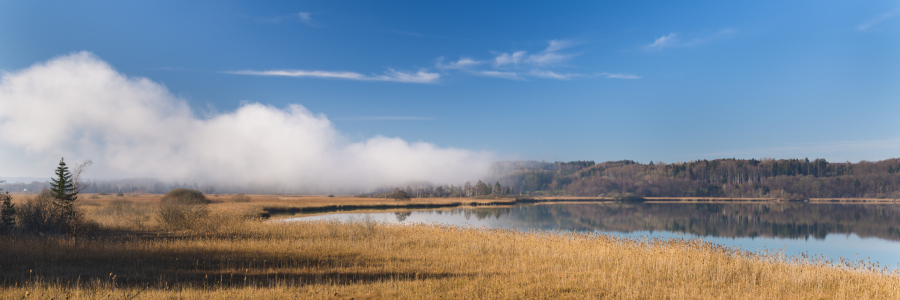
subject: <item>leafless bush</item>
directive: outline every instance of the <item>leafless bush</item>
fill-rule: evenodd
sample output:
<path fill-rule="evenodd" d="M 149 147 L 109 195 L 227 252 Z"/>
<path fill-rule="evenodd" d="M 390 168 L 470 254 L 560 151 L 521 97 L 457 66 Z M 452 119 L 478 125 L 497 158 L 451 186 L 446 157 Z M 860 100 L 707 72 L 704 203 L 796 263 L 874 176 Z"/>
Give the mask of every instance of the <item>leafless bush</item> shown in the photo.
<path fill-rule="evenodd" d="M 196 190 L 190 189 L 185 189 L 181 188 L 179 189 L 175 189 L 169 192 L 163 196 L 160 200 L 161 203 L 184 204 L 188 205 L 201 204 L 208 204 L 212 202 L 201 192 Z"/>
<path fill-rule="evenodd" d="M 242 194 L 236 194 L 231 197 L 232 201 L 235 202 L 250 202 L 250 197 L 245 195 L 245 194 L 240 193 Z"/>
<path fill-rule="evenodd" d="M 90 234 L 99 227 L 96 223 L 86 219 L 80 210 L 75 210 L 75 214 L 69 218 L 64 218 L 58 206 L 54 205 L 55 200 L 52 196 L 49 190 L 43 190 L 41 194 L 30 197 L 17 208 L 17 223 L 20 229 L 26 232 L 59 233 L 63 233 L 80 236 Z"/>
<path fill-rule="evenodd" d="M 21 230 L 33 232 L 44 232 L 59 229 L 60 213 L 55 205 L 53 205 L 54 199 L 46 188 L 42 193 L 37 195 L 26 198 L 26 201 L 19 206 L 17 213 L 18 218 L 17 223 Z"/>
<path fill-rule="evenodd" d="M 192 225 L 205 218 L 209 213 L 207 206 L 210 202 L 201 192 L 195 190 L 185 189 L 176 189 L 166 194 L 160 199 L 158 215 L 159 220 L 162 225 L 175 229 L 182 229 L 191 228 Z"/>

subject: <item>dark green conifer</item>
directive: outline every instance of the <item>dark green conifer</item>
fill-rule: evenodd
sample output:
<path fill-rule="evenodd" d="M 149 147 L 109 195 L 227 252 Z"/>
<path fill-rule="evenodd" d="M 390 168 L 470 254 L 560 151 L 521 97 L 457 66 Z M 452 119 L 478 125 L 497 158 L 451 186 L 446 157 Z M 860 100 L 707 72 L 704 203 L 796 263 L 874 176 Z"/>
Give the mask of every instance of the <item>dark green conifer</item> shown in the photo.
<path fill-rule="evenodd" d="M 14 204 L 11 203 L 11 197 L 7 191 L 5 194 L 0 194 L 0 230 L 4 230 L 12 228 L 15 224 L 14 216 L 16 211 L 15 210 Z"/>
<path fill-rule="evenodd" d="M 75 210 L 74 203 L 77 199 L 78 192 L 76 191 L 73 177 L 66 164 L 62 157 L 54 175 L 57 177 L 51 179 L 51 194 L 56 200 L 54 203 L 59 210 L 62 223 L 67 224 L 75 218 Z"/>

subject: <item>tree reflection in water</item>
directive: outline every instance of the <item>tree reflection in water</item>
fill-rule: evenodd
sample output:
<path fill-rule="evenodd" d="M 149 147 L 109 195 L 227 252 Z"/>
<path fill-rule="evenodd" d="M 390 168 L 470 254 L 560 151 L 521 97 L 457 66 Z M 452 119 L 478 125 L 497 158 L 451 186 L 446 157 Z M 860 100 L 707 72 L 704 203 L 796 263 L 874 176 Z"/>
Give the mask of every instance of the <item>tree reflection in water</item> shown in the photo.
<path fill-rule="evenodd" d="M 856 234 L 861 237 L 875 237 L 887 240 L 900 241 L 900 205 L 848 204 L 816 204 L 792 203 L 712 203 L 702 204 L 680 203 L 589 203 L 545 204 L 497 208 L 477 208 L 459 209 L 453 212 L 475 217 L 479 220 L 491 217 L 496 220 L 502 216 L 509 225 L 543 229 L 559 229 L 581 231 L 612 231 L 621 232 L 644 231 L 667 231 L 687 233 L 702 236 L 729 237 L 773 237 L 795 239 L 824 239 L 827 234 Z"/>

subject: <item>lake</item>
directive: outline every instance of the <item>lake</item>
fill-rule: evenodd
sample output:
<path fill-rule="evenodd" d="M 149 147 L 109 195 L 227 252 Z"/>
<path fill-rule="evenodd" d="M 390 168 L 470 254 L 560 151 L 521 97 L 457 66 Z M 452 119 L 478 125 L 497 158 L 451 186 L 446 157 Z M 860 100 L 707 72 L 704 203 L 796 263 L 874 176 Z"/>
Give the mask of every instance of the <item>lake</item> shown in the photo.
<path fill-rule="evenodd" d="M 518 205 L 509 207 L 479 207 L 391 212 L 345 213 L 293 217 L 285 220 L 315 220 L 370 221 L 407 224 L 416 223 L 431 223 L 522 230 L 558 230 L 601 233 L 624 237 L 700 238 L 706 241 L 750 251 L 763 250 L 775 251 L 783 249 L 786 255 L 806 254 L 810 256 L 825 256 L 831 259 L 867 260 L 892 269 L 900 269 L 900 205 L 882 204 L 821 204 L 790 202 L 780 203 L 633 203 L 600 202 L 596 203 L 561 203 Z"/>

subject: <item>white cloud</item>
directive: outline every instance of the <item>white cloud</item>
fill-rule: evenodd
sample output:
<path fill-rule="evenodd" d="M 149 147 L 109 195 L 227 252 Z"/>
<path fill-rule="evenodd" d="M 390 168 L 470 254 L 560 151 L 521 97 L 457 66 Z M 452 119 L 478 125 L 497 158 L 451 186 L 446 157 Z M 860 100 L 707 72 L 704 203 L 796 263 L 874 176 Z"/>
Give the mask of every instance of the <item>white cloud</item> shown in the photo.
<path fill-rule="evenodd" d="M 265 18 L 261 18 L 257 19 L 258 22 L 273 23 L 280 23 L 286 20 L 298 20 L 303 23 L 310 26 L 315 27 L 319 27 L 323 25 L 312 18 L 312 13 L 308 12 L 302 12 L 302 11 L 294 14 L 282 15 L 274 17 Z"/>
<path fill-rule="evenodd" d="M 870 28 L 890 20 L 897 16 L 900 12 L 900 8 L 895 8 L 895 9 L 885 13 L 880 14 L 876 16 L 857 26 L 856 29 L 860 31 L 866 31 Z"/>
<path fill-rule="evenodd" d="M 583 74 L 571 73 L 558 73 L 553 71 L 534 69 L 527 74 L 533 77 L 554 79 L 565 80 L 571 79 L 577 77 L 592 77 L 592 76 Z M 594 74 L 593 76 L 605 78 L 610 79 L 640 79 L 641 77 L 636 75 L 616 73 L 603 72 Z"/>
<path fill-rule="evenodd" d="M 174 96 L 163 86 L 145 78 L 124 76 L 91 53 L 81 52 L 60 57 L 20 70 L 0 74 L 0 154 L 0 164 L 10 176 L 47 177 L 62 155 L 70 162 L 90 158 L 96 163 L 88 172 L 88 177 L 149 177 L 184 182 L 245 184 L 262 183 L 294 188 L 326 188 L 363 189 L 386 185 L 398 185 L 413 181 L 427 181 L 439 183 L 457 183 L 479 178 L 487 172 L 492 157 L 489 153 L 442 147 L 423 142 L 410 143 L 399 138 L 376 136 L 361 142 L 348 142 L 323 114 L 314 114 L 297 103 L 282 109 L 258 103 L 248 103 L 231 112 L 217 114 L 204 118 L 196 117 L 185 101 Z M 337 72 L 336 77 L 355 76 Z M 388 74 L 389 78 L 403 78 L 396 74 Z"/>
<path fill-rule="evenodd" d="M 658 38 L 652 43 L 644 46 L 645 49 L 652 50 L 657 50 L 665 48 L 680 47 L 691 47 L 706 44 L 714 40 L 726 37 L 734 34 L 738 31 L 730 28 L 726 28 L 709 35 L 695 38 L 684 41 L 680 39 L 678 33 L 672 33 Z"/>
<path fill-rule="evenodd" d="M 306 77 L 333 78 L 359 80 L 364 80 L 369 79 L 365 75 L 353 72 L 329 71 L 320 71 L 312 70 L 314 71 L 300 70 L 274 70 L 262 71 L 245 70 L 241 71 L 230 71 L 224 72 L 230 74 L 247 75 L 270 76 Z"/>
<path fill-rule="evenodd" d="M 493 62 L 485 67 L 479 67 L 486 62 L 467 57 L 462 57 L 457 61 L 444 64 L 444 57 L 439 57 L 436 67 L 444 71 L 459 70 L 471 75 L 518 80 L 524 80 L 528 78 L 536 78 L 566 80 L 578 77 L 599 77 L 615 79 L 639 79 L 640 76 L 627 74 L 605 73 L 586 74 L 568 73 L 562 73 L 552 69 L 564 61 L 578 54 L 558 53 L 578 44 L 572 40 L 549 40 L 546 48 L 541 52 L 529 54 L 525 51 L 521 51 L 498 53 L 494 52 Z"/>
<path fill-rule="evenodd" d="M 525 62 L 541 66 L 555 64 L 560 62 L 572 56 L 569 55 L 563 55 L 553 52 L 545 52 L 541 53 L 535 54 L 529 56 L 525 61 Z"/>
<path fill-rule="evenodd" d="M 615 73 L 610 73 L 605 72 L 596 74 L 598 76 L 610 79 L 639 79 L 642 77 L 641 76 L 629 74 Z"/>
<path fill-rule="evenodd" d="M 574 56 L 570 54 L 560 54 L 556 52 L 565 49 L 574 46 L 574 42 L 567 40 L 548 40 L 548 46 L 544 51 L 526 56 L 527 52 L 525 51 L 519 51 L 511 53 L 501 53 L 495 57 L 495 66 L 516 65 L 524 63 L 540 66 L 552 65 Z"/>
<path fill-rule="evenodd" d="M 310 77 L 321 78 L 329 78 L 368 81 L 382 81 L 412 83 L 433 83 L 438 81 L 441 76 L 437 73 L 430 73 L 423 70 L 414 73 L 390 69 L 382 75 L 373 75 L 369 76 L 355 72 L 337 71 L 303 70 L 276 70 L 256 71 L 252 70 L 230 71 L 224 72 L 230 74 L 264 76 Z"/>
<path fill-rule="evenodd" d="M 385 31 L 385 32 L 398 34 L 410 36 L 419 37 L 428 37 L 427 35 L 416 32 L 409 31 L 389 30 Z"/>
<path fill-rule="evenodd" d="M 436 82 L 440 77 L 438 73 L 430 73 L 423 70 L 419 70 L 418 72 L 414 73 L 400 71 L 396 71 L 392 69 L 388 69 L 390 70 L 384 75 L 374 77 L 374 80 L 387 81 L 401 82 L 412 83 L 432 83 Z"/>
<path fill-rule="evenodd" d="M 384 121 L 403 120 L 422 121 L 426 121 L 433 120 L 433 118 L 427 117 L 402 116 L 365 116 L 363 117 L 358 117 L 338 118 L 338 120 L 359 121 Z"/>
<path fill-rule="evenodd" d="M 495 65 L 500 66 L 512 64 L 515 65 L 519 64 L 523 59 L 525 57 L 526 51 L 518 51 L 511 54 L 509 53 L 501 53 L 495 57 Z"/>
<path fill-rule="evenodd" d="M 543 51 L 546 52 L 554 52 L 568 48 L 573 46 L 577 44 L 576 43 L 572 41 L 568 40 L 552 40 L 548 41 L 548 47 Z"/>
<path fill-rule="evenodd" d="M 547 78 L 565 80 L 569 79 L 575 76 L 580 76 L 582 75 L 574 74 L 559 74 L 552 71 L 540 70 L 530 70 L 529 75 L 536 77 L 543 78 Z"/>
<path fill-rule="evenodd" d="M 458 61 L 449 63 L 447 64 L 443 64 L 443 57 L 439 57 L 436 66 L 439 69 L 465 69 L 479 65 L 485 62 L 481 61 L 477 61 L 473 59 L 466 57 L 461 57 Z"/>
<path fill-rule="evenodd" d="M 486 70 L 488 71 L 479 71 L 475 73 L 477 75 L 489 77 L 503 78 L 508 79 L 522 80 L 524 78 L 521 78 L 518 74 L 514 72 L 500 71 L 490 70 Z"/>
<path fill-rule="evenodd" d="M 674 46 L 678 41 L 677 34 L 675 33 L 670 33 L 670 34 L 656 39 L 654 42 L 646 46 L 648 48 L 662 48 Z"/>
<path fill-rule="evenodd" d="M 314 22 L 312 18 L 311 17 L 311 13 L 307 12 L 298 12 L 297 15 L 301 22 L 305 23 L 309 25 L 314 25 Z"/>

